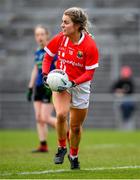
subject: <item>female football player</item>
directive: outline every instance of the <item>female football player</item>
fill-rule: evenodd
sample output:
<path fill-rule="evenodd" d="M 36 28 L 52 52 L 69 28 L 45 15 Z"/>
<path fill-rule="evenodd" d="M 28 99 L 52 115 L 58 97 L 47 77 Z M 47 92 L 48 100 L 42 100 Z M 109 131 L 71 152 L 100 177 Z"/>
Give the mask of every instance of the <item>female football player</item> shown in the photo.
<path fill-rule="evenodd" d="M 67 129 L 67 124 L 66 120 L 69 112 L 70 116 L 69 129 L 70 151 L 68 157 L 71 165 L 71 169 L 79 169 L 80 165 L 78 159 L 78 154 L 80 139 L 81 139 L 82 125 L 86 117 L 88 109 L 89 104 L 90 90 L 90 84 L 94 74 L 96 66 L 98 68 L 98 50 L 95 42 L 89 34 L 87 30 L 87 26 L 88 18 L 84 11 L 79 8 L 76 7 L 65 10 L 62 19 L 62 23 L 61 25 L 62 31 L 53 38 L 45 48 L 46 53 L 44 57 L 43 63 L 43 67 L 44 83 L 46 83 L 46 78 L 49 71 L 50 65 L 55 54 L 58 53 L 58 58 L 56 68 L 64 70 L 67 74 L 69 78 L 69 82 L 64 86 L 59 88 L 61 90 L 58 92 L 53 92 L 53 98 L 54 106 L 56 111 L 57 119 L 57 124 L 56 126 L 58 138 L 58 151 L 55 156 L 54 160 L 55 164 L 62 164 L 64 160 L 64 157 L 67 151 L 66 145 Z"/>
<path fill-rule="evenodd" d="M 45 52 L 44 47 L 48 42 L 49 37 L 49 33 L 47 29 L 43 26 L 42 25 L 38 25 L 35 29 L 34 31 L 35 39 L 39 47 L 36 51 L 35 54 L 35 64 L 31 74 L 30 83 L 29 81 L 27 97 L 28 101 L 31 101 L 33 92 L 33 87 L 34 89 L 34 106 L 36 121 L 38 135 L 40 142 L 40 143 L 39 147 L 35 150 L 32 152 L 48 152 L 48 147 L 46 139 L 47 137 L 47 126 L 48 124 L 52 126 L 53 127 L 55 127 L 56 119 L 57 118 L 52 117 L 51 114 L 53 110 L 53 105 L 51 101 L 52 95 L 52 93 L 50 89 L 46 88 L 45 87 L 42 80 L 42 63 L 44 55 Z M 52 69 L 51 70 L 55 68 L 54 63 L 55 60 L 53 60 L 53 62 L 50 69 Z"/>

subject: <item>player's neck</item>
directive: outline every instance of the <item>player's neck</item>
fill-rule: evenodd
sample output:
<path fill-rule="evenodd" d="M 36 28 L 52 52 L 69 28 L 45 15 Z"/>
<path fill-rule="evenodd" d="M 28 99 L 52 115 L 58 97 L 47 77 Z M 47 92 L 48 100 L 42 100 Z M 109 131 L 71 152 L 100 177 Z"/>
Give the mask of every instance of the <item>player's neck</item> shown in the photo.
<path fill-rule="evenodd" d="M 40 45 L 40 49 L 44 49 L 44 45 Z"/>
<path fill-rule="evenodd" d="M 77 32 L 75 33 L 70 35 L 69 38 L 73 43 L 73 44 L 77 44 L 79 41 L 81 37 L 81 32 Z"/>
<path fill-rule="evenodd" d="M 44 48 L 48 43 L 48 42 L 47 40 L 44 44 L 40 44 L 40 48 L 43 49 L 44 49 Z"/>

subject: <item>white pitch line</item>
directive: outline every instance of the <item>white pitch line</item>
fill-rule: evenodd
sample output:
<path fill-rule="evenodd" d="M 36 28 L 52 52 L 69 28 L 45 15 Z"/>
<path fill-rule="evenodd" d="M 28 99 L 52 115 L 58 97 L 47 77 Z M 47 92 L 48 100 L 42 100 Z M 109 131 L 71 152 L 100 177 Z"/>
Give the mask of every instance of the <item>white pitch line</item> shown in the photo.
<path fill-rule="evenodd" d="M 19 175 L 31 175 L 46 174 L 60 173 L 67 172 L 72 172 L 72 170 L 68 169 L 60 169 L 56 170 L 48 170 L 42 171 L 26 172 L 10 173 L 9 172 L 1 174 L 0 175 L 0 176 L 4 176 Z M 90 168 L 86 168 L 79 170 L 82 171 L 96 171 L 111 170 L 126 169 L 140 169 L 140 165 L 136 165 L 134 166 L 125 166 L 109 167 L 104 167 Z"/>
<path fill-rule="evenodd" d="M 122 166 L 118 167 L 120 166 L 116 167 L 105 167 L 91 168 L 86 168 L 82 170 L 90 171 L 94 171 L 107 170 L 112 170 L 125 169 L 140 169 L 140 165 L 136 165 L 134 166 Z"/>
<path fill-rule="evenodd" d="M 125 144 L 127 145 L 121 144 L 95 144 L 93 147 L 95 149 L 97 149 L 101 148 L 99 149 L 104 148 L 120 148 L 125 147 L 134 148 L 139 146 L 136 144 Z M 89 148 L 91 148 L 91 146 L 86 146 L 87 150 Z"/>

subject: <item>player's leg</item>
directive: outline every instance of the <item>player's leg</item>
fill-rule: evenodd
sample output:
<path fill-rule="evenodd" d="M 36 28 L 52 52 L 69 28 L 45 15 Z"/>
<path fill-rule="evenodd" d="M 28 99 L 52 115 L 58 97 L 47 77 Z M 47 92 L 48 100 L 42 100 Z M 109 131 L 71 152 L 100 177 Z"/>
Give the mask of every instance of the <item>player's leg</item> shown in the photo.
<path fill-rule="evenodd" d="M 82 125 L 86 117 L 88 110 L 87 108 L 83 109 L 81 109 L 71 108 L 70 113 L 70 150 L 69 159 L 71 163 L 71 169 L 78 169 L 80 168 L 78 160 L 78 154 L 80 139 L 81 139 Z"/>
<path fill-rule="evenodd" d="M 46 141 L 47 131 L 47 127 L 46 122 L 43 121 L 41 115 L 41 110 L 42 102 L 40 101 L 35 101 L 34 104 L 35 115 L 36 119 L 36 123 L 38 135 L 40 143 L 40 147 L 36 150 L 33 152 L 47 152 L 48 150 Z"/>
<path fill-rule="evenodd" d="M 41 117 L 42 121 L 46 122 L 46 123 L 54 128 L 56 127 L 56 118 L 52 116 L 52 113 L 54 109 L 54 107 L 52 103 L 42 103 L 41 108 L 41 115 L 42 119 Z"/>
<path fill-rule="evenodd" d="M 40 128 L 41 131 L 42 129 L 42 135 L 44 136 L 41 136 L 45 139 L 41 142 L 43 143 L 45 148 L 46 148 L 47 151 L 48 149 L 48 140 L 47 142 L 48 136 L 47 138 L 48 134 L 48 130 L 46 129 L 46 125 L 48 125 L 48 124 L 52 126 L 53 127 L 55 127 L 56 122 L 56 118 L 52 117 L 51 114 L 53 110 L 53 105 L 50 103 L 46 103 L 42 102 L 41 105 L 40 113 L 41 119 L 39 120 L 41 120 L 40 124 L 38 128 Z M 40 127 L 41 125 L 41 129 Z"/>
<path fill-rule="evenodd" d="M 55 156 L 54 162 L 57 164 L 62 164 L 64 160 L 64 156 L 66 153 L 67 152 L 66 145 L 67 132 L 68 128 L 67 121 L 68 113 L 70 108 L 71 96 L 68 92 L 64 91 L 60 93 L 54 92 L 53 93 L 53 101 L 56 112 L 57 119 L 56 128 L 58 139 L 58 151 Z"/>
<path fill-rule="evenodd" d="M 87 81 L 87 83 L 82 84 L 72 89 L 72 106 L 70 110 L 70 153 L 69 158 L 71 165 L 71 169 L 79 169 L 80 167 L 78 160 L 78 155 L 79 145 L 81 137 L 82 125 L 86 117 L 88 110 L 89 101 L 90 89 L 90 85 Z"/>
<path fill-rule="evenodd" d="M 56 127 L 56 117 L 54 117 L 53 118 L 52 113 L 54 109 L 54 107 L 52 103 L 52 93 L 51 89 L 49 89 L 44 86 L 42 88 L 42 100 L 43 104 L 42 102 L 41 112 L 42 120 L 46 122 L 46 123 L 50 125 L 54 128 Z"/>
<path fill-rule="evenodd" d="M 86 117 L 88 109 L 87 108 L 85 109 L 81 109 L 71 108 L 70 113 L 70 147 L 74 149 L 78 149 L 81 137 L 82 127 L 82 125 Z M 78 155 L 76 154 L 78 153 L 74 154 L 74 153 L 73 151 L 72 155 Z"/>

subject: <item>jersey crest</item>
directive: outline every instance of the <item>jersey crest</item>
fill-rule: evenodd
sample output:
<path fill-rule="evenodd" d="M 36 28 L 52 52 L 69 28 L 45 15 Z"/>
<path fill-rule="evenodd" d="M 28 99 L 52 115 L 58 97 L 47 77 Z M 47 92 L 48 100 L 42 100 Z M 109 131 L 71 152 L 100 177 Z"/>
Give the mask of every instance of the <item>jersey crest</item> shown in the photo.
<path fill-rule="evenodd" d="M 81 59 L 83 56 L 83 52 L 82 51 L 78 51 L 77 53 L 77 57 Z"/>

